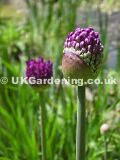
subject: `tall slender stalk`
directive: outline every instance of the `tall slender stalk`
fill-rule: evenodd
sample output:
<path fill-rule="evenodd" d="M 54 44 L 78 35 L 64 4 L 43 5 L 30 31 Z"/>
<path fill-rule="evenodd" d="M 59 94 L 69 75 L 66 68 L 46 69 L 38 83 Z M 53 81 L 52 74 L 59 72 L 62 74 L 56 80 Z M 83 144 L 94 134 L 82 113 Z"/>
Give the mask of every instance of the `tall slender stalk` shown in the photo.
<path fill-rule="evenodd" d="M 76 160 L 85 160 L 85 86 L 78 86 L 78 101 L 77 116 L 77 120 L 76 135 Z"/>
<path fill-rule="evenodd" d="M 108 148 L 107 143 L 107 139 L 105 134 L 104 137 L 104 143 L 105 151 L 104 156 L 104 160 L 107 160 L 107 151 L 108 150 L 107 146 Z"/>
<path fill-rule="evenodd" d="M 45 128 L 45 124 L 46 118 L 45 113 L 46 115 L 45 110 L 45 103 L 43 98 L 44 98 L 42 91 L 39 95 L 40 95 L 40 108 L 41 122 L 40 120 L 41 124 L 40 122 L 41 134 L 41 141 L 42 155 L 42 160 L 46 160 L 46 143 Z"/>

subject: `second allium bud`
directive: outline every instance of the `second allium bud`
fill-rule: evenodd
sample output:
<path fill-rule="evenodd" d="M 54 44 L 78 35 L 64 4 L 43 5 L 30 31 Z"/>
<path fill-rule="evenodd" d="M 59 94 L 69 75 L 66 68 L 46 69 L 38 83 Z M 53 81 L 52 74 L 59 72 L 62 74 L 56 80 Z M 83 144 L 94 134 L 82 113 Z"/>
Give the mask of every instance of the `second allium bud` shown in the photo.
<path fill-rule="evenodd" d="M 51 79 L 52 75 L 53 77 L 53 65 L 51 61 L 50 60 L 46 61 L 41 57 L 40 58 L 36 59 L 38 60 L 32 59 L 27 62 L 26 69 L 26 76 L 28 81 L 31 82 L 31 78 L 34 78 L 35 82 L 34 84 L 29 84 L 33 87 L 40 88 L 40 87 L 44 87 L 48 86 L 48 80 Z"/>

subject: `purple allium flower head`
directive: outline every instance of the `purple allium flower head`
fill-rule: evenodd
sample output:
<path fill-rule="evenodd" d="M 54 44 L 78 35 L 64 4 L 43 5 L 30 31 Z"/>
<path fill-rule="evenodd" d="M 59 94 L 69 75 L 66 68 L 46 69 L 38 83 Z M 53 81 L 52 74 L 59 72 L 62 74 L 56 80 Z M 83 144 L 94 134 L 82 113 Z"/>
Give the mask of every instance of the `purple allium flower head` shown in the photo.
<path fill-rule="evenodd" d="M 38 79 L 44 80 L 45 79 L 50 79 L 52 77 L 53 73 L 52 69 L 53 65 L 51 62 L 52 61 L 47 60 L 49 61 L 45 61 L 43 58 L 39 57 L 41 58 L 38 58 L 38 60 L 30 59 L 32 60 L 27 61 L 26 68 L 26 76 L 28 81 L 31 77 L 34 77 L 36 81 Z"/>
<path fill-rule="evenodd" d="M 81 44 L 85 43 L 86 44 L 85 48 L 88 52 L 89 51 L 89 47 L 87 46 L 92 45 L 92 48 L 95 48 L 95 52 L 94 53 L 92 49 L 92 53 L 95 54 L 102 54 L 102 50 L 100 48 L 102 47 L 101 42 L 99 37 L 99 33 L 94 31 L 95 30 L 91 27 L 87 28 L 83 28 L 85 29 L 77 28 L 76 28 L 74 32 L 71 32 L 69 33 L 65 42 L 64 48 L 68 48 L 73 47 L 74 49 L 75 45 L 75 42 L 80 44 L 79 47 L 75 48 L 78 50 L 83 50 L 81 49 L 85 47 L 82 45 Z M 90 52 L 91 54 L 91 51 Z"/>
<path fill-rule="evenodd" d="M 78 64 L 80 63 L 80 60 L 83 65 L 84 63 L 84 71 L 83 69 L 78 71 L 83 73 L 82 74 L 82 75 L 86 68 L 88 69 L 89 73 L 91 76 L 85 76 L 88 77 L 84 79 L 86 79 L 94 77 L 96 77 L 98 73 L 100 64 L 101 64 L 103 52 L 103 46 L 101 43 L 100 37 L 98 32 L 95 32 L 93 28 L 92 27 L 86 28 L 81 28 L 77 27 L 74 31 L 69 33 L 66 39 L 64 44 L 64 48 L 63 53 L 64 53 L 63 57 L 62 66 L 63 70 L 63 74 L 69 70 L 69 65 L 70 63 L 70 68 L 74 66 L 71 65 L 75 62 L 76 64 L 77 65 L 73 67 L 79 68 Z M 82 78 L 81 73 L 77 73 L 77 76 L 73 76 L 75 79 L 75 77 L 80 78 L 78 77 Z M 72 69 L 70 69 L 70 73 L 72 76 Z M 88 73 L 86 72 L 85 74 L 87 75 Z M 69 76 L 71 75 L 67 74 L 67 76 Z M 74 71 L 76 72 L 75 69 Z M 74 74 L 76 74 L 75 72 Z M 81 76 L 78 76 L 79 75 Z"/>

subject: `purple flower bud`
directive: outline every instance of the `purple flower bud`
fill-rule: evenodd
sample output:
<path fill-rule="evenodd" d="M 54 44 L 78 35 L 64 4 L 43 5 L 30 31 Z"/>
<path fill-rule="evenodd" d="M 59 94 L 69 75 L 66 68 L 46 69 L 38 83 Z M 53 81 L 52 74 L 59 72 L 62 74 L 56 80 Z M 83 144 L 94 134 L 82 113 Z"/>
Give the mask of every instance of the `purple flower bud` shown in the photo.
<path fill-rule="evenodd" d="M 85 44 L 87 45 L 89 41 L 88 38 L 85 38 Z"/>
<path fill-rule="evenodd" d="M 66 48 L 68 43 L 65 41 L 64 46 Z"/>
<path fill-rule="evenodd" d="M 78 49 L 79 47 L 79 43 L 76 43 L 75 49 Z"/>
<path fill-rule="evenodd" d="M 91 27 L 87 28 L 80 29 L 82 28 L 76 28 L 73 32 L 69 34 L 66 41 L 68 42 L 66 44 L 65 42 L 64 54 L 62 64 L 63 74 L 66 76 L 64 77 L 69 76 L 73 78 L 81 78 L 86 79 L 91 77 L 96 77 L 96 73 L 98 73 L 99 65 L 101 62 L 102 57 L 103 47 L 101 44 L 100 38 L 99 37 L 99 33 L 94 31 L 95 30 Z M 93 62 L 93 58 L 94 56 L 94 60 Z M 98 63 L 95 62 L 100 62 Z M 68 39 L 69 41 L 67 41 Z M 99 55 L 101 56 L 98 56 Z"/>
<path fill-rule="evenodd" d="M 95 38 L 99 38 L 99 33 L 97 32 L 95 32 Z"/>
<path fill-rule="evenodd" d="M 85 39 L 87 35 L 87 33 L 88 32 L 84 31 L 80 34 L 81 37 Z"/>
<path fill-rule="evenodd" d="M 86 31 L 88 35 L 91 31 L 88 27 L 86 30 Z"/>
<path fill-rule="evenodd" d="M 96 42 L 98 46 L 100 46 L 100 42 L 101 44 L 100 39 L 97 39 L 97 42 Z"/>
<path fill-rule="evenodd" d="M 88 46 L 88 50 L 91 54 L 93 51 L 93 49 L 91 45 Z"/>
<path fill-rule="evenodd" d="M 89 36 L 89 44 L 92 45 L 94 44 L 94 37 L 93 36 Z"/>
<path fill-rule="evenodd" d="M 68 43 L 68 47 L 71 47 L 71 43 L 69 41 Z"/>
<path fill-rule="evenodd" d="M 101 46 L 101 42 L 99 37 L 99 33 L 94 31 L 95 30 L 91 27 L 87 28 L 83 28 L 83 29 L 77 27 L 74 32 L 71 32 L 69 33 L 65 43 L 65 47 L 74 47 L 76 49 L 81 50 L 82 48 L 86 48 L 85 49 L 90 51 L 91 50 L 93 51 L 90 46 L 90 50 L 88 46 L 91 45 L 94 50 L 98 50 L 98 47 L 100 52 L 104 51 L 103 50 L 103 49 Z M 77 44 L 79 41 L 79 45 Z M 76 41 L 76 45 L 75 43 Z M 101 47 L 102 49 L 100 49 Z"/>
<path fill-rule="evenodd" d="M 84 41 L 81 41 L 80 43 L 80 47 L 81 49 L 85 47 L 85 45 Z"/>
<path fill-rule="evenodd" d="M 66 42 L 69 42 L 69 39 L 67 37 Z"/>
<path fill-rule="evenodd" d="M 92 31 L 89 33 L 91 34 L 89 35 L 94 37 L 95 36 L 95 32 L 93 31 Z"/>
<path fill-rule="evenodd" d="M 87 28 L 91 31 L 93 31 L 95 30 L 91 27 Z"/>
<path fill-rule="evenodd" d="M 76 36 L 76 40 L 77 42 L 81 39 L 80 38 L 79 36 Z"/>
<path fill-rule="evenodd" d="M 79 36 L 80 32 L 81 31 L 75 31 L 75 37 L 78 36 Z"/>
<path fill-rule="evenodd" d="M 72 36 L 73 32 L 70 32 L 68 36 L 68 37 Z"/>
<path fill-rule="evenodd" d="M 72 47 L 75 47 L 76 45 L 76 41 L 73 41 L 72 43 Z"/>
<path fill-rule="evenodd" d="M 71 40 L 74 41 L 76 37 L 74 33 L 71 37 Z"/>
<path fill-rule="evenodd" d="M 45 61 L 44 59 L 40 57 L 40 58 L 37 59 L 39 60 L 32 60 L 34 59 L 27 61 L 26 66 L 26 74 L 27 80 L 28 80 L 33 77 L 34 77 L 36 81 L 39 79 L 43 80 L 46 79 L 47 79 L 47 80 L 51 78 L 53 74 L 52 68 L 53 64 L 49 61 Z M 34 85 L 37 86 L 37 84 Z"/>

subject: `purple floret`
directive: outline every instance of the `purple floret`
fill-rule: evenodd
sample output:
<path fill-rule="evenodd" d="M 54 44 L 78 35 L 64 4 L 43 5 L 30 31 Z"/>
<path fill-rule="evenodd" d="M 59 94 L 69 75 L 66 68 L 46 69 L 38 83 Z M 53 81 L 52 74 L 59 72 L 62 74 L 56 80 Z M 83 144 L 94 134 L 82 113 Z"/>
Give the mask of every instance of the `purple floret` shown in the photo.
<path fill-rule="evenodd" d="M 68 35 L 64 45 L 64 48 L 70 48 L 72 47 L 76 50 L 86 50 L 84 51 L 89 52 L 95 54 L 102 54 L 103 50 L 103 47 L 101 43 L 99 33 L 94 31 L 95 30 L 91 27 L 87 28 L 80 29 L 82 28 L 80 28 L 79 27 L 75 29 L 74 32 L 70 32 Z"/>
<path fill-rule="evenodd" d="M 30 77 L 34 77 L 36 80 L 39 79 L 49 79 L 51 78 L 53 74 L 53 69 L 52 71 L 53 63 L 52 65 L 51 61 L 47 60 L 49 61 L 45 61 L 43 58 L 38 58 L 38 60 L 36 60 L 32 59 L 27 62 L 26 71 L 26 76 L 28 80 Z"/>

